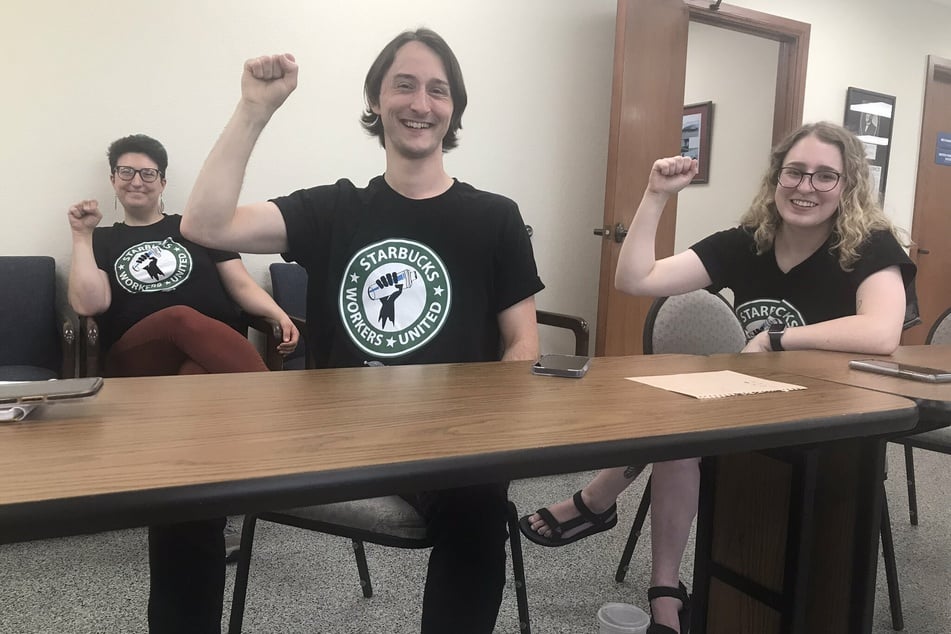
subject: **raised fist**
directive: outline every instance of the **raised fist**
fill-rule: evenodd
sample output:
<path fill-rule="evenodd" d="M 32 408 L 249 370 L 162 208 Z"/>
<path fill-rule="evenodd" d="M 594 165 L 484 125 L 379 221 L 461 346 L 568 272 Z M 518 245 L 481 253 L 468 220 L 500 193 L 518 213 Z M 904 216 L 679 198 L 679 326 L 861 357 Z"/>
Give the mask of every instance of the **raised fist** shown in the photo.
<path fill-rule="evenodd" d="M 97 200 L 84 200 L 70 206 L 67 213 L 69 223 L 73 232 L 78 233 L 87 233 L 91 234 L 94 228 L 98 225 L 102 218 L 102 215 L 99 209 Z"/>
<path fill-rule="evenodd" d="M 298 66 L 292 54 L 286 53 L 275 55 L 263 56 L 247 60 L 244 65 L 244 69 L 241 82 L 242 98 L 246 103 L 262 109 L 265 114 L 269 116 L 281 106 L 286 99 L 296 89 L 298 76 Z"/>

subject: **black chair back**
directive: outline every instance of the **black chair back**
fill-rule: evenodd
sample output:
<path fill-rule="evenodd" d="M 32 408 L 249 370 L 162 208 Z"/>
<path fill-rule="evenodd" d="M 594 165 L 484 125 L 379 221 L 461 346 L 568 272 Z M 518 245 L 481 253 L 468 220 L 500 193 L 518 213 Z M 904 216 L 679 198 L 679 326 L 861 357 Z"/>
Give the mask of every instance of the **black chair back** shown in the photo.
<path fill-rule="evenodd" d="M 276 302 L 290 317 L 306 321 L 306 300 L 308 277 L 306 270 L 296 263 L 280 263 L 272 263 L 269 267 L 273 296 Z M 302 329 L 300 343 L 293 353 L 283 359 L 283 369 L 305 369 L 307 349 L 305 333 Z"/>
<path fill-rule="evenodd" d="M 0 380 L 43 380 L 70 375 L 69 368 L 64 372 L 64 353 L 56 301 L 55 259 L 48 256 L 2 256 L 0 261 L 0 332 L 3 340 L 0 346 Z"/>

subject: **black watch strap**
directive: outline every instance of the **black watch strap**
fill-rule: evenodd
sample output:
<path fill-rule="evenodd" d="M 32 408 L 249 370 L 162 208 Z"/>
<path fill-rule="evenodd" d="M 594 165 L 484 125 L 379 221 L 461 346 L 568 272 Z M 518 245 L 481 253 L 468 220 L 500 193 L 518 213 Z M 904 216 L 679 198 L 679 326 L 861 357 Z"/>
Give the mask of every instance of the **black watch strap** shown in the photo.
<path fill-rule="evenodd" d="M 768 332 L 771 350 L 774 351 L 783 351 L 784 349 L 782 345 L 782 338 L 786 330 L 786 325 L 784 323 L 770 325 Z"/>

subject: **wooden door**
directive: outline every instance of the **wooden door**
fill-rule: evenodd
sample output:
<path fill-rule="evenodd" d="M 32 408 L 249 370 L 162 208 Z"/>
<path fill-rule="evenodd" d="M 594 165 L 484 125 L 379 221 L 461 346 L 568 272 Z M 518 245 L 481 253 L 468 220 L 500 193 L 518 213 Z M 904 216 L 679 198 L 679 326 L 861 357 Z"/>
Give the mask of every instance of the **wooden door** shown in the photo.
<path fill-rule="evenodd" d="M 941 313 L 951 305 L 951 283 L 947 280 L 951 268 L 951 173 L 951 165 L 938 163 L 939 134 L 945 141 L 940 144 L 947 148 L 951 143 L 951 60 L 929 55 L 922 121 L 912 232 L 913 246 L 910 253 L 918 266 L 916 285 L 922 324 L 906 332 L 901 341 L 906 345 L 923 343 L 930 327 Z"/>
<path fill-rule="evenodd" d="M 642 332 L 645 316 L 653 298 L 629 296 L 614 290 L 614 276 L 620 244 L 615 238 L 615 226 L 628 227 L 645 188 L 652 163 L 657 158 L 679 154 L 689 24 L 690 20 L 780 41 L 773 133 L 774 143 L 801 124 L 810 25 L 728 5 L 722 5 L 714 11 L 707 0 L 618 0 L 612 105 L 600 276 L 596 355 L 628 355 L 642 353 Z M 677 198 L 671 198 L 659 225 L 655 248 L 658 258 L 673 254 Z"/>

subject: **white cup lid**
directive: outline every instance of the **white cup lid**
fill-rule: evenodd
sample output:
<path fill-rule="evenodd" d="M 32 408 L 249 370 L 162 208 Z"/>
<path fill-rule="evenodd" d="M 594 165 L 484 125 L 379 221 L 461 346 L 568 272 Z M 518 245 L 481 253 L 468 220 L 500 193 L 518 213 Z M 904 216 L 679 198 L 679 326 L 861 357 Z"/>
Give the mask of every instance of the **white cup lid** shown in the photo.
<path fill-rule="evenodd" d="M 638 628 L 643 627 L 649 624 L 650 619 L 646 612 L 634 605 L 623 603 L 606 603 L 598 610 L 598 617 L 601 622 L 614 627 L 621 628 Z"/>

